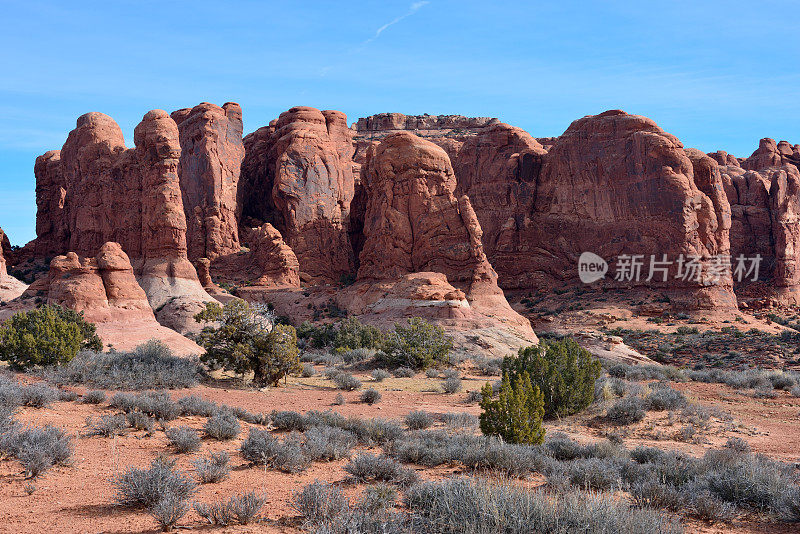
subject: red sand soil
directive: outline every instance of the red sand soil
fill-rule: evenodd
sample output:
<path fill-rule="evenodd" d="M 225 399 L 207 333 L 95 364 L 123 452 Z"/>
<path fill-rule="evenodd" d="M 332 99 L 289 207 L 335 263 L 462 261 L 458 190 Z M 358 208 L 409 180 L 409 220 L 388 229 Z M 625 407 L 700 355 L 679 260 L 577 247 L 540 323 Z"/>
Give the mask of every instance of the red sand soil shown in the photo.
<path fill-rule="evenodd" d="M 314 480 L 345 481 L 346 473 L 341 469 L 345 462 L 315 463 L 306 472 L 296 475 L 247 466 L 236 451 L 249 426 L 244 422 L 238 439 L 226 443 L 204 438 L 200 452 L 180 455 L 172 454 L 160 429 L 149 436 L 142 431 L 130 431 L 114 438 L 80 437 L 87 416 L 98 416 L 109 412 L 107 408 L 71 402 L 59 402 L 46 409 L 21 409 L 18 420 L 38 425 L 53 424 L 74 435 L 75 452 L 72 465 L 53 468 L 35 481 L 36 492 L 27 495 L 20 463 L 10 459 L 0 460 L 0 532 L 38 533 L 56 528 L 60 532 L 158 532 L 155 521 L 145 511 L 133 511 L 116 506 L 109 478 L 129 466 L 144 467 L 159 454 L 167 454 L 176 459 L 179 468 L 192 472 L 191 460 L 213 451 L 226 450 L 231 454 L 232 475 L 224 482 L 200 486 L 194 500 L 209 502 L 252 489 L 263 493 L 268 500 L 263 510 L 264 522 L 246 526 L 214 527 L 214 532 L 299 532 L 299 519 L 291 507 L 292 494 Z M 423 409 L 432 412 L 480 412 L 476 404 L 464 405 L 464 393 L 449 395 L 423 390 L 435 388 L 440 381 L 422 378 L 390 379 L 376 384 L 364 375 L 365 388 L 372 386 L 383 391 L 383 400 L 372 406 L 358 402 L 359 392 L 343 392 L 347 402 L 344 406 L 332 406 L 338 391 L 323 385 L 325 381 L 318 377 L 291 380 L 287 387 L 258 390 L 201 386 L 171 393 L 174 398 L 195 393 L 206 400 L 266 413 L 275 410 L 333 409 L 341 414 L 398 419 L 410 411 Z M 738 435 L 750 443 L 754 451 L 784 460 L 800 460 L 797 425 L 800 400 L 783 395 L 776 400 L 752 399 L 721 385 L 688 383 L 675 385 L 693 401 L 723 409 L 742 427 L 749 430 L 710 436 L 707 443 L 689 444 L 670 441 L 651 442 L 635 437 L 626 440 L 627 447 L 645 443 L 665 448 L 679 448 L 698 455 L 710 446 L 717 446 L 729 436 Z M 757 517 L 731 524 L 687 523 L 687 532 L 718 533 L 797 533 L 796 525 L 759 522 Z M 591 423 L 594 413 L 549 424 L 548 430 L 562 430 L 583 441 L 600 439 L 604 430 Z M 197 529 L 210 528 L 193 510 L 178 523 L 182 527 Z M 449 468 L 423 470 L 418 468 L 423 478 L 438 478 L 460 471 Z M 170 425 L 185 424 L 200 430 L 205 420 L 201 417 L 181 417 Z M 477 389 L 484 383 L 483 379 L 465 380 L 465 391 Z M 358 493 L 358 488 L 346 484 L 347 493 Z"/>

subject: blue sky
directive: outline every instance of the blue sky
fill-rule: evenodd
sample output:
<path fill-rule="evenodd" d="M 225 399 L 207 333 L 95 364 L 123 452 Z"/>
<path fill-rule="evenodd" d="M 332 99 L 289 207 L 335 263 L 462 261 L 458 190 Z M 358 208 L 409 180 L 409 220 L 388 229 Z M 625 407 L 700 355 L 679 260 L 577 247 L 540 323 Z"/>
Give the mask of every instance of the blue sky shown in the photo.
<path fill-rule="evenodd" d="M 788 1 L 577 2 L 573 1 L 496 3 L 466 0 L 343 2 L 191 2 L 147 1 L 61 2 L 1 0 L 4 25 L 0 41 L 0 223 L 15 245 L 35 238 L 34 157 L 48 150 L 60 148 L 79 114 L 101 110 L 118 121 L 130 147 L 134 127 L 150 108 L 172 110 L 205 102 L 238 101 L 243 107 L 246 133 L 260 127 L 292 105 L 343 110 L 351 120 L 383 111 L 494 116 L 539 136 L 559 135 L 574 119 L 615 108 L 650 117 L 689 146 L 707 151 L 723 149 L 740 156 L 749 155 L 763 136 L 800 142 L 800 39 L 796 24 L 796 3 Z"/>

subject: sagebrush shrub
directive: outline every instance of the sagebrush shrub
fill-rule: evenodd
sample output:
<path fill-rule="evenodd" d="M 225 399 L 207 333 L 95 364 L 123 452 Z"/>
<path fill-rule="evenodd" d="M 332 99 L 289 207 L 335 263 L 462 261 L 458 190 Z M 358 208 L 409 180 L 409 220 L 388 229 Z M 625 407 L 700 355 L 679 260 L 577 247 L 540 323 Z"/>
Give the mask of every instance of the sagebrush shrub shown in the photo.
<path fill-rule="evenodd" d="M 155 519 L 164 532 L 171 530 L 190 508 L 186 498 L 171 492 L 165 492 L 158 500 L 155 504 L 151 505 L 148 510 Z"/>
<path fill-rule="evenodd" d="M 143 430 L 151 433 L 155 425 L 154 419 L 144 413 L 136 411 L 128 412 L 126 416 L 128 424 L 131 428 L 138 430 Z"/>
<path fill-rule="evenodd" d="M 432 426 L 434 422 L 434 420 L 430 413 L 423 411 L 413 411 L 408 413 L 404 419 L 405 423 L 410 430 L 417 430 L 426 429 Z"/>
<path fill-rule="evenodd" d="M 230 472 L 229 462 L 230 458 L 226 451 L 219 451 L 221 452 L 212 453 L 205 457 L 198 458 L 192 462 L 199 480 L 203 484 L 219 482 L 227 478 Z"/>
<path fill-rule="evenodd" d="M 311 460 L 303 449 L 302 444 L 298 439 L 290 439 L 280 440 L 270 435 L 268 431 L 259 429 L 251 428 L 247 437 L 240 446 L 240 452 L 245 459 L 253 464 L 258 464 L 274 468 L 287 473 L 297 473 L 303 471 L 309 467 Z"/>
<path fill-rule="evenodd" d="M 230 501 L 230 507 L 234 516 L 240 524 L 245 525 L 249 524 L 258 514 L 266 501 L 264 497 L 258 495 L 253 491 L 249 491 L 242 494 L 232 497 Z"/>
<path fill-rule="evenodd" d="M 44 384 L 38 383 L 29 386 L 20 388 L 19 393 L 19 401 L 21 405 L 30 407 L 39 408 L 48 406 L 59 399 L 59 391 Z"/>
<path fill-rule="evenodd" d="M 351 451 L 357 443 L 357 438 L 352 432 L 335 427 L 321 426 L 314 426 L 305 432 L 304 451 L 312 460 L 320 461 L 332 461 L 342 459 L 350 456 Z"/>
<path fill-rule="evenodd" d="M 234 438 L 240 433 L 240 425 L 238 419 L 232 412 L 224 411 L 218 411 L 217 413 L 208 418 L 203 428 L 206 435 L 219 440 L 229 440 Z"/>
<path fill-rule="evenodd" d="M 580 412 L 591 404 L 594 399 L 594 391 L 595 380 L 600 376 L 601 368 L 600 362 L 572 338 L 566 338 L 556 341 L 543 341 L 538 345 L 520 349 L 517 357 L 509 357 L 503 360 L 503 376 L 508 375 L 512 383 L 524 372 L 528 373 L 532 386 L 537 387 L 542 393 L 546 418 L 562 417 Z"/>
<path fill-rule="evenodd" d="M 220 500 L 210 504 L 206 504 L 197 502 L 194 507 L 199 516 L 207 520 L 211 525 L 222 526 L 228 526 L 235 520 L 242 525 L 246 525 L 252 522 L 257 516 L 266 501 L 265 498 L 257 494 L 253 491 L 249 491 L 238 495 L 233 496 L 226 500 Z"/>
<path fill-rule="evenodd" d="M 401 366 L 393 371 L 393 375 L 397 378 L 413 378 L 416 374 L 413 368 Z"/>
<path fill-rule="evenodd" d="M 170 445 L 174 448 L 177 453 L 184 453 L 196 451 L 200 448 L 201 440 L 199 434 L 193 429 L 187 426 L 169 427 L 164 433 Z"/>
<path fill-rule="evenodd" d="M 686 406 L 687 402 L 684 394 L 666 386 L 655 389 L 647 398 L 649 409 L 655 411 L 674 410 Z"/>
<path fill-rule="evenodd" d="M 198 502 L 194 502 L 194 508 L 198 515 L 204 519 L 210 524 L 216 526 L 227 526 L 233 522 L 233 511 L 231 510 L 229 501 L 222 500 L 209 504 Z"/>
<path fill-rule="evenodd" d="M 273 426 L 277 430 L 300 431 L 306 431 L 311 425 L 308 419 L 304 415 L 294 411 L 273 411 L 270 415 L 270 419 Z"/>
<path fill-rule="evenodd" d="M 391 375 L 389 372 L 384 369 L 375 369 L 371 374 L 372 377 L 375 381 L 379 382 L 384 380 L 390 377 Z"/>
<path fill-rule="evenodd" d="M 343 492 L 338 487 L 326 482 L 317 481 L 304 487 L 302 491 L 295 494 L 293 506 L 306 520 L 315 525 L 321 523 L 331 521 L 348 509 L 349 504 Z"/>
<path fill-rule="evenodd" d="M 348 373 L 341 372 L 334 376 L 332 380 L 336 384 L 337 388 L 342 390 L 349 391 L 358 389 L 363 385 L 359 379 Z"/>
<path fill-rule="evenodd" d="M 390 482 L 405 486 L 410 486 L 418 480 L 418 475 L 414 470 L 404 467 L 398 462 L 391 458 L 383 456 L 377 456 L 367 453 L 363 453 L 353 458 L 349 463 L 344 466 L 344 470 L 351 475 L 353 479 L 359 482 L 377 481 Z"/>
<path fill-rule="evenodd" d="M 24 467 L 27 478 L 33 478 L 55 465 L 64 465 L 68 463 L 73 453 L 72 438 L 62 430 L 49 425 L 44 427 L 24 427 L 11 418 L 11 413 L 0 414 L 0 455 L 4 455 L 18 459 Z"/>
<path fill-rule="evenodd" d="M 490 532 L 502 532 L 508 534 L 522 534 L 532 532 L 554 534 L 564 532 L 602 532 L 622 534 L 638 534 L 648 532 L 658 532 L 662 534 L 677 534 L 683 530 L 676 520 L 650 510 L 638 510 L 610 497 L 575 492 L 557 496 L 522 488 L 511 483 L 496 483 L 480 479 L 458 478 L 436 482 L 427 482 L 411 487 L 405 498 L 405 503 L 412 515 L 412 531 L 434 534 L 482 534 Z"/>
<path fill-rule="evenodd" d="M 444 393 L 449 394 L 453 394 L 459 392 L 462 388 L 462 382 L 460 378 L 457 377 L 453 378 L 449 378 L 445 379 L 442 383 L 442 389 Z"/>
<path fill-rule="evenodd" d="M 397 500 L 398 492 L 394 487 L 384 483 L 379 483 L 365 488 L 358 503 L 359 508 L 367 512 L 374 513 L 378 513 L 395 505 Z"/>
<path fill-rule="evenodd" d="M 123 429 L 127 426 L 127 420 L 124 415 L 116 414 L 108 414 L 96 419 L 90 417 L 86 419 L 87 436 L 93 436 L 112 437 L 122 433 Z"/>
<path fill-rule="evenodd" d="M 82 351 L 67 364 L 56 368 L 47 369 L 45 373 L 47 380 L 60 385 L 69 384 L 80 384 L 103 389 L 115 389 L 142 390 L 158 388 L 173 389 L 197 386 L 201 371 L 198 359 L 176 356 L 169 347 L 157 340 L 151 340 L 137 347 L 132 352 L 116 352 L 100 353 L 92 351 Z"/>
<path fill-rule="evenodd" d="M 449 428 L 459 430 L 471 429 L 479 426 L 479 418 L 475 415 L 464 412 L 449 412 L 441 415 L 442 422 Z"/>
<path fill-rule="evenodd" d="M 216 403 L 202 399 L 198 396 L 193 394 L 181 398 L 177 400 L 181 415 L 188 415 L 195 416 L 210 417 L 216 413 L 219 408 Z"/>
<path fill-rule="evenodd" d="M 179 404 L 173 401 L 169 395 L 163 392 L 148 391 L 140 394 L 116 393 L 110 400 L 109 405 L 126 413 L 133 411 L 139 411 L 160 420 L 169 421 L 176 419 L 181 413 L 181 408 Z"/>
<path fill-rule="evenodd" d="M 111 482 L 114 489 L 117 503 L 123 506 L 151 508 L 165 495 L 170 495 L 178 498 L 187 499 L 194 493 L 196 485 L 188 476 L 174 468 L 174 463 L 166 461 L 162 458 L 156 458 L 147 469 L 129 468 L 122 473 L 113 477 Z"/>
<path fill-rule="evenodd" d="M 83 396 L 81 401 L 86 404 L 92 404 L 96 405 L 105 402 L 106 398 L 106 392 L 99 390 L 92 390 L 86 392 Z"/>
<path fill-rule="evenodd" d="M 607 411 L 606 416 L 611 422 L 621 425 L 626 425 L 641 421 L 646 415 L 648 405 L 646 401 L 639 397 L 625 397 L 615 402 Z"/>
<path fill-rule="evenodd" d="M 364 403 L 371 405 L 376 403 L 380 401 L 382 397 L 381 393 L 373 388 L 369 388 L 362 393 L 359 399 Z"/>

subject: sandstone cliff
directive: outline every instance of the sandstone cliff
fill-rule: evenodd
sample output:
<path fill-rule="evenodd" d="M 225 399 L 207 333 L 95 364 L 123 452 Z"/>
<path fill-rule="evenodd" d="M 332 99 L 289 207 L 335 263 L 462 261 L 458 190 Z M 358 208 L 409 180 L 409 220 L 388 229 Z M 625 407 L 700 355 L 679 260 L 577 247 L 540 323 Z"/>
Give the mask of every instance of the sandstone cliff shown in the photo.
<path fill-rule="evenodd" d="M 127 149 L 119 126 L 108 116 L 97 112 L 81 115 L 60 152 L 49 152 L 37 160 L 37 239 L 26 247 L 39 255 L 71 252 L 85 256 L 92 256 L 108 241 L 118 242 L 132 261 L 134 271 L 154 310 L 162 310 L 167 303 L 190 302 L 196 307 L 211 299 L 200 285 L 194 268 L 187 258 L 186 226 L 178 170 L 181 151 L 178 129 L 174 121 L 165 111 L 155 110 L 146 114 L 135 130 L 134 139 L 137 148 Z"/>
<path fill-rule="evenodd" d="M 213 259 L 222 255 L 240 252 L 237 213 L 238 209 L 237 200 L 241 164 L 244 157 L 244 147 L 242 139 L 242 111 L 238 104 L 228 102 L 221 107 L 208 103 L 202 103 L 190 109 L 182 109 L 171 113 L 179 129 L 181 150 L 179 172 L 182 198 L 187 221 L 187 246 L 189 260 L 195 260 L 202 257 Z"/>
<path fill-rule="evenodd" d="M 678 308 L 736 308 L 730 269 L 716 271 L 710 267 L 715 257 L 729 254 L 730 208 L 718 173 L 711 171 L 709 161 L 696 158 L 698 171 L 678 139 L 662 130 L 650 119 L 616 110 L 576 120 L 558 140 L 544 157 L 529 218 L 520 238 L 530 245 L 530 250 L 508 275 L 521 286 L 533 287 L 576 280 L 578 255 L 588 250 L 608 259 L 635 254 L 675 261 L 680 257 L 697 257 L 702 267 L 700 280 L 680 278 L 677 263 L 671 265 L 665 283 L 659 275 L 647 282 L 647 272 L 638 282 L 625 278 L 619 283 L 623 287 L 645 286 L 661 288 Z M 611 277 L 619 265 L 611 264 Z"/>
<path fill-rule="evenodd" d="M 765 303 L 774 300 L 781 303 L 795 304 L 800 302 L 800 181 L 800 146 L 765 138 L 761 140 L 759 146 L 750 157 L 743 160 L 718 156 L 714 158 L 718 163 L 725 191 L 732 208 L 732 225 L 730 235 L 731 253 L 735 263 L 739 256 L 750 258 L 758 256 L 761 260 L 756 281 L 746 271 L 742 277 L 736 277 L 737 293 L 746 301 Z"/>
<path fill-rule="evenodd" d="M 364 241 L 356 284 L 350 290 L 349 311 L 376 321 L 390 322 L 400 317 L 425 316 L 452 328 L 462 336 L 469 334 L 490 338 L 503 331 L 505 346 L 516 345 L 508 339 L 515 336 L 517 345 L 531 343 L 535 338 L 529 322 L 511 309 L 497 283 L 497 276 L 483 251 L 481 226 L 467 196 L 455 198 L 456 178 L 446 152 L 433 143 L 406 132 L 400 132 L 387 137 L 370 152 L 361 174 L 366 197 L 364 223 Z"/>
<path fill-rule="evenodd" d="M 354 261 L 347 225 L 355 183 L 352 164 L 353 146 L 345 115 L 335 111 L 322 111 L 307 107 L 295 107 L 281 114 L 275 125 L 259 129 L 245 138 L 246 155 L 242 167 L 242 185 L 240 192 L 243 219 L 249 227 L 269 222 L 278 230 L 297 256 L 301 272 L 307 281 L 336 281 L 353 271 Z"/>
<path fill-rule="evenodd" d="M 7 262 L 6 258 L 10 257 L 11 249 L 11 245 L 8 238 L 0 227 L 0 302 L 6 302 L 14 299 L 20 296 L 26 289 L 27 285 L 8 274 L 7 269 Z"/>

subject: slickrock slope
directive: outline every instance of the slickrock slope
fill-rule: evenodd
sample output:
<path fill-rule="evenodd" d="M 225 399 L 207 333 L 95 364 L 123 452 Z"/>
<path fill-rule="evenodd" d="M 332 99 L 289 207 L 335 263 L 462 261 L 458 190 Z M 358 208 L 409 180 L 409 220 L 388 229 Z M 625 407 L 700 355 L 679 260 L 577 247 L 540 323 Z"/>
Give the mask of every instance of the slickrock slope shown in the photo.
<path fill-rule="evenodd" d="M 586 250 L 608 259 L 624 254 L 664 255 L 674 262 L 681 255 L 699 257 L 706 274 L 713 256 L 729 254 L 730 207 L 722 192 L 721 177 L 705 168 L 695 175 L 695 167 L 678 139 L 662 130 L 650 119 L 617 111 L 608 111 L 599 115 L 585 117 L 572 123 L 543 159 L 532 213 L 521 238 L 531 246 L 530 253 L 518 262 L 516 272 L 508 274 L 518 279 L 520 285 L 546 287 L 548 282 L 575 279 L 578 256 Z M 736 308 L 730 271 L 722 272 L 719 277 L 704 275 L 700 283 L 675 279 L 678 265 L 672 264 L 668 282 L 648 284 L 662 287 L 676 306 L 691 308 Z M 698 160 L 698 165 L 708 166 L 708 162 Z"/>
<path fill-rule="evenodd" d="M 737 291 L 743 299 L 764 303 L 764 299 L 787 304 L 800 304 L 800 204 L 800 145 L 790 145 L 786 140 L 776 144 L 774 140 L 765 137 L 750 157 L 742 161 L 729 158 L 715 157 L 720 166 L 724 189 L 732 208 L 731 252 L 734 259 L 740 255 L 751 257 L 758 255 L 762 258 L 756 282 L 748 275 L 737 287 Z"/>
<path fill-rule="evenodd" d="M 5 258 L 10 255 L 11 249 L 10 241 L 0 227 L 0 302 L 5 302 L 15 299 L 23 293 L 28 285 L 7 274 L 7 262 Z"/>
<path fill-rule="evenodd" d="M 83 257 L 73 252 L 53 258 L 48 275 L 34 282 L 20 299 L 12 304 L 10 310 L 1 310 L 5 313 L 33 307 L 34 298 L 40 298 L 49 304 L 57 304 L 83 313 L 86 320 L 96 324 L 98 334 L 104 342 L 120 350 L 126 350 L 153 338 L 162 339 L 180 354 L 199 354 L 203 350 L 191 341 L 157 322 L 144 290 L 138 284 L 128 257 L 117 243 L 110 242 L 103 245 L 95 257 Z"/>
<path fill-rule="evenodd" d="M 350 290 L 349 310 L 372 320 L 389 322 L 403 316 L 427 316 L 464 333 L 480 336 L 482 329 L 514 333 L 520 344 L 530 343 L 535 337 L 528 321 L 511 309 L 497 283 L 497 276 L 483 252 L 481 227 L 467 196 L 455 198 L 456 178 L 445 150 L 406 131 L 388 136 L 370 152 L 361 176 L 367 199 L 364 223 L 364 240 L 356 284 Z"/>
<path fill-rule="evenodd" d="M 179 128 L 181 150 L 179 172 L 183 203 L 187 221 L 187 246 L 189 259 L 194 261 L 202 256 L 213 260 L 219 256 L 238 252 L 240 248 L 238 232 L 237 209 L 238 186 L 241 164 L 244 157 L 244 147 L 242 139 L 242 110 L 238 104 L 228 102 L 221 107 L 208 103 L 202 103 L 192 108 L 181 109 L 170 114 Z"/>
<path fill-rule="evenodd" d="M 297 256 L 302 274 L 306 281 L 336 281 L 353 270 L 354 258 L 348 235 L 347 221 L 355 183 L 352 164 L 353 146 L 345 115 L 336 111 L 322 111 L 308 107 L 295 107 L 281 114 L 275 125 L 262 128 L 244 138 L 246 153 L 242 168 L 242 184 L 240 190 L 244 220 L 248 226 L 258 226 L 267 221 L 278 230 Z"/>

